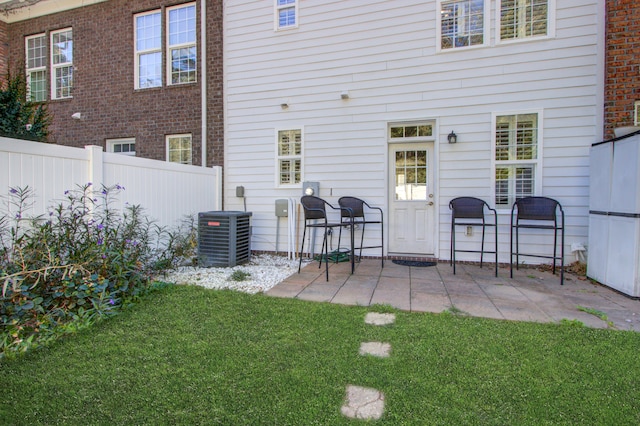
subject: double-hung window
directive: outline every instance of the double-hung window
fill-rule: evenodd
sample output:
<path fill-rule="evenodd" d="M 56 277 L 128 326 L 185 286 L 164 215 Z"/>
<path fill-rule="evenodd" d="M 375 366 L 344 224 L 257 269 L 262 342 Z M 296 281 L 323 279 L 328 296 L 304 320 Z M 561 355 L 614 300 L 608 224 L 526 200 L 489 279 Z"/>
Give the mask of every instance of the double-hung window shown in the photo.
<path fill-rule="evenodd" d="M 284 29 L 295 28 L 298 26 L 298 0 L 275 0 L 275 10 L 276 30 Z"/>
<path fill-rule="evenodd" d="M 196 14 L 195 2 L 166 8 L 166 19 L 163 24 L 162 12 L 158 10 L 138 14 L 134 16 L 135 34 L 135 89 L 142 89 L 162 86 L 163 76 L 163 63 L 165 64 L 167 85 L 172 85 L 195 82 L 197 73 Z M 164 50 L 163 49 L 163 27 L 166 35 Z"/>
<path fill-rule="evenodd" d="M 502 41 L 517 40 L 534 37 L 553 36 L 555 0 L 499 0 L 499 39 Z"/>
<path fill-rule="evenodd" d="M 51 99 L 57 99 L 70 98 L 73 84 L 73 37 L 72 28 L 60 30 L 51 32 L 51 77 L 52 81 L 51 86 Z"/>
<path fill-rule="evenodd" d="M 541 142 L 539 138 L 542 133 L 539 125 L 541 113 L 524 113 L 509 115 L 494 115 L 494 147 L 495 171 L 495 200 L 496 208 L 509 209 L 516 200 L 529 196 L 535 195 L 539 191 L 541 152 Z"/>
<path fill-rule="evenodd" d="M 297 184 L 301 183 L 302 179 L 302 129 L 293 129 L 289 130 L 279 130 L 277 133 L 277 168 L 278 174 L 277 181 L 278 185 L 284 185 Z"/>
<path fill-rule="evenodd" d="M 168 84 L 176 84 L 194 82 L 196 81 L 196 61 L 197 57 L 196 48 L 196 17 L 195 4 L 191 4 L 186 6 L 178 6 L 167 9 L 168 19 L 168 32 L 167 36 L 168 42 Z"/>
<path fill-rule="evenodd" d="M 157 87 L 162 85 L 162 58 L 161 15 L 160 11 L 155 11 L 147 13 L 136 15 L 135 20 L 135 29 L 136 39 L 135 43 L 136 55 L 136 88 L 142 89 L 145 88 Z"/>
<path fill-rule="evenodd" d="M 438 8 L 439 14 L 440 38 L 439 47 L 441 50 L 472 46 L 485 44 L 485 35 L 486 19 L 485 0 L 441 0 Z"/>
<path fill-rule="evenodd" d="M 25 41 L 26 61 L 27 96 L 30 101 L 35 102 L 39 102 L 46 101 L 47 96 L 46 71 L 46 65 L 47 58 L 46 53 L 47 49 L 46 42 L 46 34 L 39 34 L 33 36 L 27 37 Z"/>
<path fill-rule="evenodd" d="M 180 135 L 171 135 L 167 136 L 167 161 L 184 164 L 192 164 L 192 138 L 191 134 L 184 134 Z"/>

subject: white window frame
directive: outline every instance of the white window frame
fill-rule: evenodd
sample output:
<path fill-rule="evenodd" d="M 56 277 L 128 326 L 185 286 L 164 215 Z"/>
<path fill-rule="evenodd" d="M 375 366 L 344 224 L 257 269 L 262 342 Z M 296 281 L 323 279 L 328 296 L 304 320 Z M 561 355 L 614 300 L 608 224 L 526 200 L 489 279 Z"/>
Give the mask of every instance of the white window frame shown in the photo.
<path fill-rule="evenodd" d="M 532 196 L 539 196 L 542 192 L 543 149 L 543 125 L 544 119 L 542 110 L 524 110 L 522 111 L 492 112 L 491 143 L 492 175 L 492 199 L 496 210 L 503 212 L 510 212 L 516 195 L 509 191 L 509 201 L 507 205 L 496 203 L 496 171 L 499 166 L 532 166 L 534 173 L 533 183 L 534 187 Z M 537 128 L 536 133 L 537 137 L 536 144 L 536 158 L 519 160 L 518 159 L 500 160 L 496 160 L 496 128 L 498 117 L 510 117 L 520 115 L 537 115 Z"/>
<path fill-rule="evenodd" d="M 468 45 L 466 46 L 454 46 L 446 48 L 442 48 L 442 42 L 443 38 L 442 29 L 442 20 L 443 4 L 454 3 L 460 3 L 474 1 L 472 0 L 438 0 L 436 12 L 436 23 L 437 27 L 436 36 L 436 52 L 445 52 L 458 51 L 462 49 L 471 49 L 489 46 L 490 18 L 490 0 L 483 0 L 483 8 L 482 6 L 483 14 L 483 34 L 482 32 L 483 39 L 482 43 Z"/>
<path fill-rule="evenodd" d="M 197 82 L 198 55 L 197 46 L 197 15 L 196 2 L 179 5 L 167 8 L 165 13 L 166 45 L 166 82 L 167 86 L 185 84 L 189 84 Z M 170 15 L 172 11 L 188 8 L 193 8 L 194 14 L 194 32 L 193 41 L 173 44 L 170 41 L 172 28 L 170 22 Z M 172 50 L 193 49 L 195 57 L 195 61 L 193 71 L 194 78 L 192 80 L 181 82 L 173 82 L 172 59 Z"/>
<path fill-rule="evenodd" d="M 26 75 L 27 95 L 27 99 L 34 102 L 43 102 L 47 100 L 47 53 L 48 49 L 47 44 L 47 38 L 45 33 L 41 33 L 25 37 L 25 59 Z M 36 92 L 41 94 L 43 98 L 33 98 L 32 83 L 33 85 L 33 75 L 37 73 L 43 73 L 44 76 L 42 80 L 44 87 L 42 91 Z M 40 38 L 42 45 L 38 47 L 42 50 L 43 56 L 37 57 L 31 55 L 35 51 L 29 47 L 29 42 Z M 37 66 L 30 66 L 30 62 L 36 60 L 36 58 L 41 61 L 41 65 Z"/>
<path fill-rule="evenodd" d="M 193 141 L 192 134 L 186 133 L 188 134 L 182 134 L 166 135 L 166 162 L 172 162 L 182 164 L 189 164 L 189 165 L 193 164 Z M 187 137 L 189 140 L 189 146 L 188 153 L 189 151 L 188 161 L 171 161 L 171 153 L 178 150 L 172 150 L 170 147 L 170 143 L 172 139 L 182 139 Z M 179 150 L 182 151 L 187 151 L 184 147 L 180 147 Z"/>
<path fill-rule="evenodd" d="M 135 138 L 122 138 L 118 139 L 107 139 L 106 142 L 107 147 L 107 151 L 111 153 L 116 153 L 121 155 L 134 156 L 136 155 L 135 148 Z M 132 144 L 135 149 L 133 151 L 129 150 L 130 151 L 116 151 L 116 146 L 122 146 L 127 144 L 130 149 Z"/>
<path fill-rule="evenodd" d="M 495 22 L 497 23 L 495 36 L 497 44 L 515 43 L 551 38 L 555 38 L 556 18 L 556 0 L 546 0 L 547 4 L 547 32 L 543 35 L 525 35 L 518 37 L 506 39 L 502 39 L 501 36 L 502 21 L 501 16 L 502 4 L 504 0 L 497 0 L 496 7 L 496 15 Z M 525 2 L 536 1 L 538 0 L 515 0 Z"/>
<path fill-rule="evenodd" d="M 135 73 L 134 89 L 144 89 L 148 88 L 161 87 L 163 80 L 162 71 L 163 67 L 162 50 L 162 13 L 159 9 L 134 15 L 134 42 L 135 68 L 134 75 Z M 154 15 L 158 15 L 160 22 L 159 46 L 155 47 L 138 50 L 138 19 Z M 148 55 L 152 55 L 160 53 L 160 74 L 156 84 L 142 85 L 140 83 L 140 77 L 141 57 Z"/>
<path fill-rule="evenodd" d="M 287 30 L 292 29 L 298 28 L 299 24 L 299 0 L 274 0 L 274 27 L 275 31 Z M 291 25 L 280 25 L 280 12 L 286 9 L 293 9 L 294 13 L 294 18 L 295 22 Z M 282 4 L 281 2 L 287 2 Z"/>
<path fill-rule="evenodd" d="M 435 131 L 436 133 L 435 123 L 431 120 L 426 121 L 412 122 L 394 122 L 388 124 L 388 143 L 395 143 L 420 142 L 427 141 L 435 141 Z M 402 135 L 396 134 L 395 133 L 402 128 Z M 394 133 L 394 129 L 398 129 Z"/>
<path fill-rule="evenodd" d="M 50 50 L 51 78 L 51 99 L 65 99 L 72 98 L 73 80 L 73 29 L 70 27 L 50 32 Z M 66 32 L 71 32 L 71 61 L 60 62 L 56 62 L 59 56 L 54 54 L 54 49 L 56 45 L 53 38 L 57 35 Z M 63 71 L 66 68 L 71 82 L 64 88 L 69 93 L 58 95 L 59 83 L 58 85 L 57 71 L 59 70 Z"/>
<path fill-rule="evenodd" d="M 275 128 L 275 186 L 281 188 L 301 187 L 302 183 L 304 180 L 304 130 L 303 126 L 288 126 L 288 127 Z M 280 136 L 281 132 L 300 132 L 300 154 L 294 154 L 280 155 Z M 281 167 L 281 161 L 295 161 L 298 160 L 300 164 L 300 174 L 299 181 L 295 182 L 295 170 L 290 169 L 289 173 L 292 175 L 292 181 L 283 183 L 281 179 L 282 172 Z"/>

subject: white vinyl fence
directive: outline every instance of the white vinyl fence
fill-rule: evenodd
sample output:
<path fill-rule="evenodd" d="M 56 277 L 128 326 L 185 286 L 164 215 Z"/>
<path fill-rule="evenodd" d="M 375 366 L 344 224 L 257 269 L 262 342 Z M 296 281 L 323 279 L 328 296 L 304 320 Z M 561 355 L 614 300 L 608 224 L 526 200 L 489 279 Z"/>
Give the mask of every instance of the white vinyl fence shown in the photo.
<path fill-rule="evenodd" d="M 186 215 L 194 215 L 202 211 L 222 210 L 222 173 L 220 167 L 209 168 L 179 164 L 103 152 L 100 146 L 88 146 L 83 149 L 0 137 L 0 197 L 7 197 L 10 188 L 27 186 L 35 191 L 33 206 L 28 215 L 48 214 L 50 208 L 65 199 L 64 191 L 78 188 L 91 182 L 94 189 L 99 191 L 103 185 L 108 186 L 120 185 L 124 188 L 114 200 L 113 207 L 122 209 L 126 204 L 143 206 L 146 217 L 154 220 L 161 226 L 176 227 Z M 6 206 L 2 206 L 2 211 L 6 211 Z"/>

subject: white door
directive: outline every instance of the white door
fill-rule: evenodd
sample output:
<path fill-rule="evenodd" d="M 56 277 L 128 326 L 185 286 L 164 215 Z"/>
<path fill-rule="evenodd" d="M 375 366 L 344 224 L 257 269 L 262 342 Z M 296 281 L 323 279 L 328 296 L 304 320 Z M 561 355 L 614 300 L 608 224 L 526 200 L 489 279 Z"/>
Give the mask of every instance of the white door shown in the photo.
<path fill-rule="evenodd" d="M 389 253 L 424 255 L 434 255 L 435 225 L 433 153 L 433 142 L 417 142 L 415 143 L 401 143 L 389 145 L 389 184 Z"/>

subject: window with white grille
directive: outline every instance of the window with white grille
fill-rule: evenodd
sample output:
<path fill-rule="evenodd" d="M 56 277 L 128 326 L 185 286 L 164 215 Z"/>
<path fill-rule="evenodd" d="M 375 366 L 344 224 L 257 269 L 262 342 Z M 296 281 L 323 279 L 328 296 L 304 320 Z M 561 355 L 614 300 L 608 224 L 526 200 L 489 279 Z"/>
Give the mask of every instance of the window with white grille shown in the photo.
<path fill-rule="evenodd" d="M 192 164 L 192 136 L 189 134 L 184 134 L 180 135 L 171 135 L 167 136 L 167 161 L 184 164 Z"/>
<path fill-rule="evenodd" d="M 27 94 L 29 101 L 38 102 L 46 101 L 47 97 L 46 71 L 47 61 L 47 55 L 46 34 L 31 35 L 25 39 L 26 63 Z"/>
<path fill-rule="evenodd" d="M 71 28 L 51 32 L 51 99 L 60 99 L 72 97 L 73 77 L 73 33 Z"/>
<path fill-rule="evenodd" d="M 163 79 L 163 27 L 165 32 L 164 48 L 166 76 L 166 85 L 172 85 L 197 82 L 196 9 L 195 2 L 166 8 L 165 22 L 159 9 L 134 15 L 135 53 L 135 89 L 143 89 L 157 87 L 161 87 Z"/>
<path fill-rule="evenodd" d="M 135 30 L 135 39 L 136 81 L 135 88 L 140 89 L 162 86 L 162 32 L 161 15 L 160 11 L 154 11 L 137 15 L 134 20 Z"/>
<path fill-rule="evenodd" d="M 298 26 L 298 0 L 275 0 L 275 27 L 277 30 L 295 28 Z"/>
<path fill-rule="evenodd" d="M 124 139 L 113 139 L 107 140 L 107 148 L 108 152 L 116 153 L 125 155 L 134 156 L 136 155 L 135 150 L 135 138 L 126 138 Z"/>
<path fill-rule="evenodd" d="M 526 39 L 534 37 L 553 36 L 555 23 L 555 0 L 499 0 L 499 41 L 505 41 Z"/>
<path fill-rule="evenodd" d="M 195 3 L 172 7 L 167 9 L 168 31 L 167 37 L 168 43 L 168 49 L 167 53 L 168 61 L 168 85 L 195 82 L 196 80 L 196 67 L 197 63 L 196 40 L 196 12 Z"/>
<path fill-rule="evenodd" d="M 495 200 L 496 208 L 510 208 L 516 200 L 529 196 L 533 196 L 538 192 L 541 155 L 541 142 L 539 138 L 542 133 L 539 124 L 540 113 L 523 113 L 510 115 L 494 115 L 494 142 L 493 146 L 495 169 Z"/>
<path fill-rule="evenodd" d="M 278 185 L 283 185 L 298 184 L 302 182 L 302 129 L 292 129 L 290 130 L 281 130 L 277 131 L 277 170 L 278 174 L 277 181 Z"/>
<path fill-rule="evenodd" d="M 487 13 L 484 0 L 441 0 L 438 8 L 440 27 L 439 36 L 440 40 L 438 45 L 441 50 L 481 45 L 485 44 L 485 38 L 486 22 L 485 17 Z"/>

